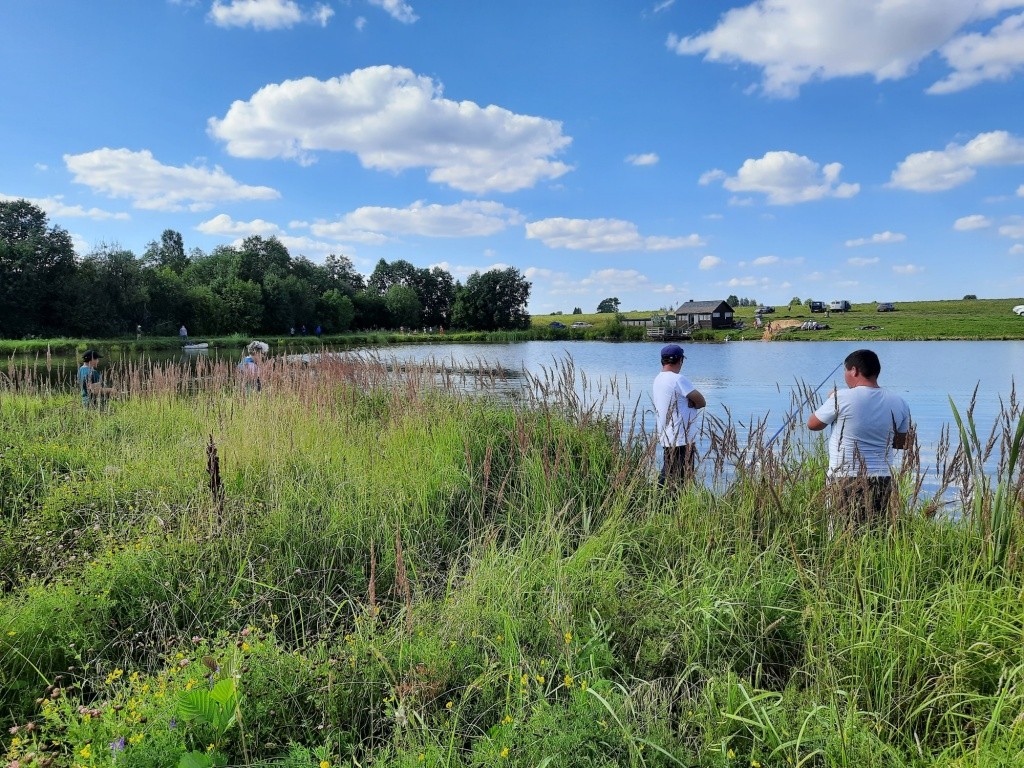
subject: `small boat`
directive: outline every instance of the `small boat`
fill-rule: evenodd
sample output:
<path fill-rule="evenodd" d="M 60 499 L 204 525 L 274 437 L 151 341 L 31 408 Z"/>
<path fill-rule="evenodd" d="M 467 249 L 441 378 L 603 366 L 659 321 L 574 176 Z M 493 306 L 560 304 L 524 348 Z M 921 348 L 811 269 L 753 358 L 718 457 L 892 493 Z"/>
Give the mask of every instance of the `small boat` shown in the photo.
<path fill-rule="evenodd" d="M 203 351 L 207 350 L 209 346 L 208 342 L 196 342 L 192 343 L 188 343 L 183 345 L 182 349 L 187 352 L 194 351 Z"/>

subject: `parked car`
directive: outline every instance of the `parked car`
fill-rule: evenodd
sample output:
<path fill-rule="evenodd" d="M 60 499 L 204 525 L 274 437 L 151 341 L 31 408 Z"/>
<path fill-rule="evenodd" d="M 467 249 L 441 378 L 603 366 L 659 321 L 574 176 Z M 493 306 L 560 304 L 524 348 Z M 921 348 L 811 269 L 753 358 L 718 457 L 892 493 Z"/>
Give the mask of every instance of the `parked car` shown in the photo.
<path fill-rule="evenodd" d="M 836 311 L 845 312 L 851 310 L 851 305 L 849 301 L 845 300 L 834 300 L 830 302 L 830 311 Z"/>
<path fill-rule="evenodd" d="M 760 314 L 775 313 L 775 307 L 763 305 L 757 307 L 754 314 Z"/>
<path fill-rule="evenodd" d="M 592 323 L 587 322 L 583 321 L 577 321 L 571 324 L 571 328 L 583 328 L 592 327 Z"/>
<path fill-rule="evenodd" d="M 1020 316 L 1024 316 L 1024 304 L 1018 305 L 1012 308 L 1012 311 L 1016 314 Z"/>
<path fill-rule="evenodd" d="M 815 313 L 824 313 L 826 308 L 825 303 L 821 301 L 812 301 L 810 304 L 810 312 Z"/>
<path fill-rule="evenodd" d="M 889 302 L 882 302 L 877 305 L 876 310 L 878 312 L 890 312 L 895 311 L 895 307 L 893 303 Z"/>
<path fill-rule="evenodd" d="M 565 329 L 566 325 L 558 321 L 553 321 L 549 323 L 549 327 L 553 329 Z"/>

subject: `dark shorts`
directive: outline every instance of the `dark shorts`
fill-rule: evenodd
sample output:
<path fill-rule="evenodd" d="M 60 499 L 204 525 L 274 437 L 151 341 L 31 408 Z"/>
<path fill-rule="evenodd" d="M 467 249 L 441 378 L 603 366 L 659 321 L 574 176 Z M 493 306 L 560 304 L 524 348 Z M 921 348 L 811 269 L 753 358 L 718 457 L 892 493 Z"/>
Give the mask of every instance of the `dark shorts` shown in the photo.
<path fill-rule="evenodd" d="M 693 480 L 696 473 L 697 453 L 696 446 L 664 447 L 664 459 L 658 483 L 663 486 L 670 484 L 683 483 Z"/>
<path fill-rule="evenodd" d="M 834 524 L 838 527 L 861 528 L 883 523 L 887 520 L 893 481 L 891 476 L 864 476 L 860 477 L 838 477 L 830 478 L 827 483 L 828 502 Z"/>

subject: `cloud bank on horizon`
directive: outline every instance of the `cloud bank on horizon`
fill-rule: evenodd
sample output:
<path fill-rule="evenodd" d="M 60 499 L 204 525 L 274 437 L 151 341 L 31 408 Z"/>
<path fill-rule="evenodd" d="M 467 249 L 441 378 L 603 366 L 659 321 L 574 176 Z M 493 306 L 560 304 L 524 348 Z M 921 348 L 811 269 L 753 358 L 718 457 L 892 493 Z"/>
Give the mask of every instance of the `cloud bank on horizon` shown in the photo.
<path fill-rule="evenodd" d="M 577 20 L 572 9 L 528 2 L 514 7 L 448 7 L 398 0 L 164 0 L 120 13 L 102 3 L 61 15 L 47 11 L 60 0 L 7 9 L 10 44 L 3 53 L 10 72 L 44 42 L 54 61 L 37 62 L 15 80 L 10 97 L 27 119 L 2 126 L 0 199 L 28 198 L 83 245 L 117 241 L 139 253 L 167 227 L 206 251 L 256 235 L 279 238 L 295 256 L 347 255 L 367 274 L 379 258 L 450 267 L 455 275 L 513 265 L 533 280 L 532 312 L 594 307 L 609 294 L 621 298 L 623 309 L 645 309 L 736 293 L 779 304 L 793 296 L 869 300 L 1024 295 L 1024 99 L 1024 0 L 764 0 L 695 5 L 663 0 L 641 9 L 594 7 L 588 13 L 588 36 L 565 38 Z M 967 285 L 960 267 L 967 259 L 975 267 Z"/>

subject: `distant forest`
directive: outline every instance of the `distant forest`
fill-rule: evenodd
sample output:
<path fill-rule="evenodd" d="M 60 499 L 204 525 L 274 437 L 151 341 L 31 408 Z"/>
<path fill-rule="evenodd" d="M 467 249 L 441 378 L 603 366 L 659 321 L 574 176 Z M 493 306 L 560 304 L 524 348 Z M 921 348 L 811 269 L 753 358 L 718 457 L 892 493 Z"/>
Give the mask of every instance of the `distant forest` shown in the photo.
<path fill-rule="evenodd" d="M 197 248 L 186 251 L 181 233 L 168 229 L 139 256 L 118 246 L 100 246 L 87 255 L 78 257 L 66 230 L 49 224 L 45 212 L 26 200 L 0 201 L 0 337 L 112 337 L 134 333 L 138 325 L 149 335 L 175 335 L 183 324 L 191 336 L 239 333 L 287 334 L 293 329 L 322 327 L 324 333 L 341 333 L 349 330 L 443 328 L 475 330 L 523 329 L 529 326 L 527 307 L 531 285 L 516 268 L 473 273 L 463 285 L 442 268 L 418 268 L 404 260 L 380 261 L 368 279 L 355 270 L 349 257 L 331 254 L 319 265 L 302 256 L 294 257 L 277 238 L 248 237 L 238 247 L 220 246 L 208 254 Z"/>

